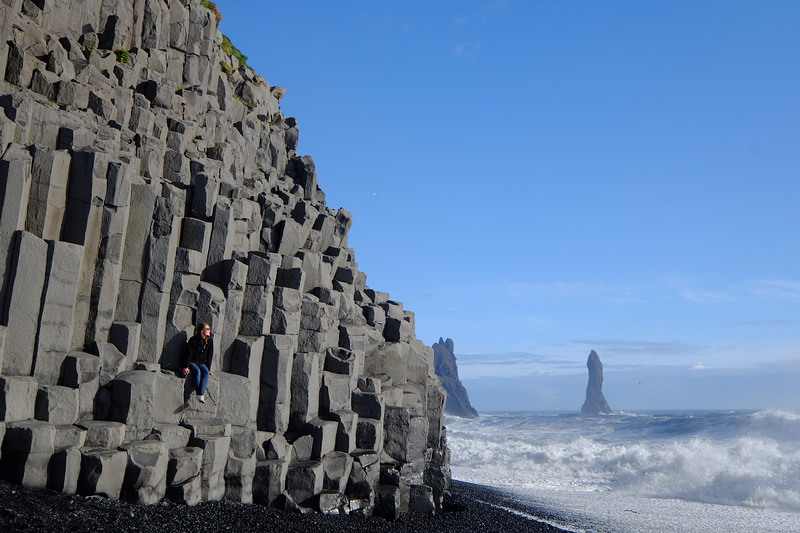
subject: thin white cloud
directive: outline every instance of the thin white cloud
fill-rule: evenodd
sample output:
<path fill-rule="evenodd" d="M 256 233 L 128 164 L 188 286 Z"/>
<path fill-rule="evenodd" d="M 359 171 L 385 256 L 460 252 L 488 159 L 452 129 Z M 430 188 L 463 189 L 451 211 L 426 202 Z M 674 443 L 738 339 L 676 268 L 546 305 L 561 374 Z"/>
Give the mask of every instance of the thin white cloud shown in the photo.
<path fill-rule="evenodd" d="M 740 322 L 739 321 L 739 325 L 750 326 L 794 326 L 800 324 L 800 320 L 794 319 L 763 319 L 761 320 L 751 320 Z"/>
<path fill-rule="evenodd" d="M 465 378 L 490 377 L 513 377 L 517 376 L 585 372 L 585 362 L 560 359 L 556 357 L 534 353 L 518 352 L 502 353 L 456 354 L 460 377 Z"/>
<path fill-rule="evenodd" d="M 460 365 L 474 365 L 476 364 L 503 365 L 530 364 L 535 363 L 539 364 L 543 363 L 547 360 L 547 356 L 539 354 L 519 352 L 509 352 L 505 353 L 462 354 L 457 354 L 457 360 Z"/>
<path fill-rule="evenodd" d="M 526 325 L 538 329 L 547 329 L 557 324 L 555 321 L 549 319 L 538 317 L 532 316 L 527 317 L 523 317 L 519 320 Z"/>
<path fill-rule="evenodd" d="M 456 27 L 462 27 L 473 22 L 485 22 L 493 12 L 497 12 L 505 10 L 508 5 L 508 0 L 491 0 L 482 7 L 480 11 L 472 15 L 465 15 L 459 16 L 454 19 L 454 23 Z"/>
<path fill-rule="evenodd" d="M 686 279 L 673 278 L 666 281 L 672 291 L 678 294 L 680 298 L 694 303 L 703 304 L 723 303 L 743 300 L 753 296 L 762 299 L 789 300 L 800 300 L 800 281 L 781 279 L 765 279 L 746 282 L 719 289 L 698 287 Z"/>
<path fill-rule="evenodd" d="M 669 277 L 665 280 L 668 289 L 677 294 L 679 298 L 693 303 L 702 304 L 728 302 L 737 300 L 730 290 L 718 289 L 711 289 L 702 287 L 698 287 L 689 279 L 682 277 L 673 276 Z"/>
<path fill-rule="evenodd" d="M 602 352 L 608 352 L 618 354 L 630 355 L 634 354 L 647 355 L 683 355 L 689 353 L 697 353 L 706 351 L 708 347 L 703 345 L 699 345 L 679 342 L 647 341 L 614 339 L 580 339 L 573 341 L 577 344 L 581 344 L 596 350 L 602 357 Z"/>
<path fill-rule="evenodd" d="M 800 300 L 800 281 L 780 279 L 765 279 L 750 282 L 747 287 L 750 293 L 760 298 L 777 299 Z"/>
<path fill-rule="evenodd" d="M 611 285 L 582 282 L 569 282 L 563 281 L 548 283 L 511 283 L 497 286 L 497 289 L 508 295 L 519 298 L 537 298 L 546 297 L 559 299 L 564 298 L 586 298 L 605 297 L 612 298 L 618 296 L 629 296 L 630 291 L 626 289 L 621 289 Z"/>
<path fill-rule="evenodd" d="M 679 295 L 684 299 L 695 303 L 702 304 L 710 303 L 729 302 L 736 299 L 730 294 L 724 291 L 692 288 L 686 288 L 679 291 Z"/>
<path fill-rule="evenodd" d="M 475 43 L 470 43 L 460 43 L 455 46 L 453 50 L 453 55 L 457 57 L 466 57 L 471 58 L 477 56 L 480 50 L 480 45 Z"/>

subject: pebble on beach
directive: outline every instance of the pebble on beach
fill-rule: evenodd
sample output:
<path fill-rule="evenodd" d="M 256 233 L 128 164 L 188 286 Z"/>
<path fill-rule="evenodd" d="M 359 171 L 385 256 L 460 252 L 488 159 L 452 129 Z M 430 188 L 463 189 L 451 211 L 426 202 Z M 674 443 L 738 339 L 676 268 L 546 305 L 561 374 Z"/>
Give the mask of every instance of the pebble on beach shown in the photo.
<path fill-rule="evenodd" d="M 40 489 L 30 489 L 0 482 L 0 531 L 96 532 L 109 531 L 122 532 L 145 531 L 152 533 L 235 531 L 239 533 L 254 531 L 308 532 L 323 531 L 327 533 L 346 532 L 517 532 L 558 533 L 562 530 L 504 509 L 513 507 L 513 501 L 508 500 L 499 492 L 486 487 L 454 481 L 442 511 L 434 517 L 410 512 L 393 523 L 380 518 L 363 518 L 352 516 L 329 516 L 317 514 L 301 514 L 271 509 L 256 505 L 227 502 L 204 502 L 192 507 L 168 503 L 140 506 L 98 497 L 87 498 Z"/>

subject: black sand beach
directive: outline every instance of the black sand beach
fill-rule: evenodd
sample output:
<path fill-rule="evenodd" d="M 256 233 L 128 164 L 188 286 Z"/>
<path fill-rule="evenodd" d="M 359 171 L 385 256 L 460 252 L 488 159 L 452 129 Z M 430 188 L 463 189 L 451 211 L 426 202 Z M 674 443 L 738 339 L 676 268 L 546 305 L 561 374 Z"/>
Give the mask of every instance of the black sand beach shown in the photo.
<path fill-rule="evenodd" d="M 113 531 L 118 532 L 144 531 L 154 533 L 235 531 L 239 533 L 256 531 L 305 532 L 321 531 L 328 532 L 509 532 L 564 533 L 561 529 L 515 514 L 502 508 L 517 509 L 521 512 L 529 512 L 508 499 L 500 492 L 487 487 L 454 481 L 442 512 L 436 516 L 426 516 L 410 513 L 393 523 L 379 518 L 366 519 L 349 516 L 302 515 L 265 508 L 260 506 L 225 502 L 207 502 L 191 507 L 166 503 L 147 506 L 139 506 L 101 498 L 85 498 L 58 493 L 47 490 L 29 489 L 0 482 L 0 531 L 97 532 Z"/>

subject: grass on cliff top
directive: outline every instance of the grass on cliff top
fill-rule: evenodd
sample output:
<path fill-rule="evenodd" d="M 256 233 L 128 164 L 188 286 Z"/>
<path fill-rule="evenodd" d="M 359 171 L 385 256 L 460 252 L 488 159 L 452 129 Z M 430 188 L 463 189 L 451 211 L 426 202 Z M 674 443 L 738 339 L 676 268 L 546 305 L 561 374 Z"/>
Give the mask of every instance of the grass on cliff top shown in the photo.
<path fill-rule="evenodd" d="M 235 57 L 241 66 L 247 66 L 247 56 L 246 56 L 232 44 L 230 40 L 227 36 L 223 35 L 222 50 L 227 54 L 231 56 Z"/>
<path fill-rule="evenodd" d="M 213 12 L 214 16 L 215 16 L 217 28 L 223 18 L 221 13 L 218 7 L 215 3 L 208 0 L 201 0 L 201 4 L 206 8 Z"/>

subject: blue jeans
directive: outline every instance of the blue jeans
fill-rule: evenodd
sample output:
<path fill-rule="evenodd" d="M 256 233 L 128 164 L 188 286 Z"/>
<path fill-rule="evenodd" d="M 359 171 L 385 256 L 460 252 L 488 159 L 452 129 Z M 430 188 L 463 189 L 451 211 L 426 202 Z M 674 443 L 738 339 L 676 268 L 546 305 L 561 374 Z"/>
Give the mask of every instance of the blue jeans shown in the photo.
<path fill-rule="evenodd" d="M 189 363 L 190 372 L 193 385 L 198 395 L 205 394 L 206 389 L 209 379 L 209 371 L 205 364 L 199 366 L 194 363 Z"/>

